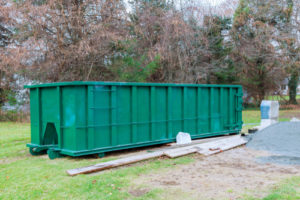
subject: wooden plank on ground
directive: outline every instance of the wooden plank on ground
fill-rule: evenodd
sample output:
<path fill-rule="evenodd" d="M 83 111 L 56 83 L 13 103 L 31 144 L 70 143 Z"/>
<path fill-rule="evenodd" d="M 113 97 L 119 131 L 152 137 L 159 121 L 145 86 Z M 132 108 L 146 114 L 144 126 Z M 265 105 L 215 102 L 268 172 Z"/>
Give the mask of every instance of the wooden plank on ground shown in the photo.
<path fill-rule="evenodd" d="M 197 144 L 204 143 L 212 141 L 214 141 L 227 138 L 234 137 L 234 136 L 225 135 L 223 136 L 214 137 L 210 138 L 207 138 L 193 139 L 191 143 L 187 144 L 176 144 L 176 142 L 170 143 L 168 143 L 168 146 L 172 146 L 174 148 L 183 147 Z"/>
<path fill-rule="evenodd" d="M 198 148 L 199 146 L 202 149 L 197 152 L 203 155 L 207 156 L 225 151 L 239 146 L 243 145 L 247 143 L 247 141 L 240 137 L 233 137 L 235 138 L 228 139 L 221 141 L 215 142 L 215 143 L 199 145 Z"/>
<path fill-rule="evenodd" d="M 231 145 L 231 146 L 227 148 L 231 148 L 241 140 L 244 141 L 241 137 L 242 136 L 230 136 L 232 137 L 228 137 L 222 138 L 218 140 L 209 141 L 205 143 L 196 144 L 188 145 L 190 146 L 180 147 L 168 150 L 165 151 L 165 155 L 171 158 L 174 158 L 186 155 L 197 152 L 203 154 L 210 154 L 214 152 L 217 153 L 222 151 L 222 149 L 219 147 L 224 147 L 223 149 L 223 151 L 228 147 L 226 146 Z"/>
<path fill-rule="evenodd" d="M 193 153 L 199 152 L 198 151 L 198 149 L 191 147 L 193 148 L 185 149 L 179 148 L 182 150 L 173 151 L 175 150 L 171 151 L 172 150 L 166 151 L 164 153 L 164 155 L 168 156 L 170 158 L 175 158 L 186 155 Z"/>
<path fill-rule="evenodd" d="M 162 151 L 158 152 L 156 152 L 139 155 L 129 157 L 115 160 L 107 162 L 101 163 L 94 165 L 86 167 L 79 168 L 68 170 L 67 171 L 67 175 L 68 173 L 71 177 L 72 176 L 80 174 L 85 174 L 112 168 L 119 166 L 125 165 L 129 164 L 134 163 L 145 160 L 162 156 L 165 153 Z"/>
<path fill-rule="evenodd" d="M 170 148 L 161 149 L 156 152 L 143 154 L 141 155 L 137 155 L 119 159 L 90 166 L 75 169 L 67 170 L 67 174 L 71 176 L 90 173 L 103 170 L 112 168 L 129 164 L 134 163 L 145 160 L 158 157 L 165 155 L 171 158 L 175 158 L 181 156 L 197 152 L 206 156 L 221 152 L 247 143 L 241 136 L 231 136 L 233 137 L 228 137 L 217 140 L 209 141 L 205 143 L 195 144 L 188 146 L 181 147 L 169 149 Z"/>

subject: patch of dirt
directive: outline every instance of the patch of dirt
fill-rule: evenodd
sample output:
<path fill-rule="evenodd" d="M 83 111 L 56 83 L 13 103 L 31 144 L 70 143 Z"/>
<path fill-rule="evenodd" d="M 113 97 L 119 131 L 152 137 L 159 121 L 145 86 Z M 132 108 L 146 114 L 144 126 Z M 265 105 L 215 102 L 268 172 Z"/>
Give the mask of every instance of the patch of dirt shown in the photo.
<path fill-rule="evenodd" d="M 149 189 L 132 189 L 134 190 L 130 190 L 129 193 L 135 197 L 139 197 L 144 195 L 145 194 L 149 192 Z"/>
<path fill-rule="evenodd" d="M 179 185 L 179 183 L 175 181 L 161 181 L 160 183 L 164 185 Z"/>
<path fill-rule="evenodd" d="M 267 152 L 252 150 L 245 147 L 241 147 L 215 155 L 207 157 L 195 154 L 196 161 L 187 165 L 180 165 L 168 170 L 159 171 L 155 173 L 140 176 L 138 179 L 134 180 L 134 184 L 148 186 L 152 189 L 157 188 L 163 189 L 167 193 L 173 193 L 177 191 L 182 191 L 189 194 L 190 199 L 238 199 L 247 194 L 258 198 L 265 196 L 267 191 L 275 184 L 281 180 L 296 175 L 300 175 L 300 166 L 268 164 L 257 163 L 255 158 L 262 156 L 269 156 Z M 183 199 L 179 194 L 175 199 Z"/>

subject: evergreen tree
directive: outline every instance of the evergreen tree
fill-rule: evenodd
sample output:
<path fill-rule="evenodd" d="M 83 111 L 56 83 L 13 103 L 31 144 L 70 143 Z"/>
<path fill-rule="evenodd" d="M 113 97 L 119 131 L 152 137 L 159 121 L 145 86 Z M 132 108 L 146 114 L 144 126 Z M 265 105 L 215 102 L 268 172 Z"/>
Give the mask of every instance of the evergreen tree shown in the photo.
<path fill-rule="evenodd" d="M 280 45 L 276 45 L 279 43 L 282 32 L 286 23 L 289 23 L 290 15 L 289 11 L 290 9 L 289 0 L 280 2 L 276 0 L 260 0 L 256 1 L 246 0 L 240 0 L 239 5 L 235 13 L 233 27 L 231 33 L 234 44 L 234 48 L 233 55 L 235 64 L 239 67 L 239 74 L 241 82 L 249 95 L 253 97 L 256 101 L 258 103 L 265 98 L 265 96 L 279 89 L 281 83 L 284 77 L 284 60 L 280 50 Z"/>
<path fill-rule="evenodd" d="M 300 60 L 299 55 L 300 51 L 300 47 L 298 46 L 295 38 L 297 38 L 297 33 L 294 32 L 295 27 L 293 25 L 293 21 L 291 21 L 296 19 L 297 18 L 292 19 L 294 5 L 293 0 L 287 0 L 287 9 L 282 11 L 285 15 L 286 20 L 283 27 L 284 37 L 287 39 L 281 40 L 282 47 L 286 49 L 286 51 L 289 63 L 287 69 L 288 74 L 290 75 L 289 80 L 288 86 L 289 88 L 289 103 L 292 104 L 298 104 L 297 99 L 297 89 L 299 81 L 299 72 L 300 66 L 299 62 Z"/>
<path fill-rule="evenodd" d="M 206 16 L 204 22 L 204 26 L 203 31 L 208 41 L 208 51 L 210 55 L 209 59 L 210 67 L 211 72 L 208 73 L 207 83 L 215 82 L 219 84 L 223 84 L 227 83 L 232 84 L 237 83 L 238 80 L 235 67 L 229 55 L 230 55 L 232 49 L 231 46 L 232 45 L 228 38 L 226 40 L 225 37 L 228 37 L 227 34 L 230 31 L 232 23 L 232 20 L 229 18 L 218 16 Z"/>

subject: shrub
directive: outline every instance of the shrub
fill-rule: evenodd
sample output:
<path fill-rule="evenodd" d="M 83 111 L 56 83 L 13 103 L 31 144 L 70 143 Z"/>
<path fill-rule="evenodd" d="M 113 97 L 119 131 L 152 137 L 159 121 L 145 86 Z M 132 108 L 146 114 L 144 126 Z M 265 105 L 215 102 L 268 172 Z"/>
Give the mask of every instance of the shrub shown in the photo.
<path fill-rule="evenodd" d="M 29 122 L 30 120 L 30 115 L 31 114 L 27 113 L 20 111 L 15 110 L 5 111 L 1 111 L 0 109 L 0 121 L 4 121 L 21 122 Z"/>

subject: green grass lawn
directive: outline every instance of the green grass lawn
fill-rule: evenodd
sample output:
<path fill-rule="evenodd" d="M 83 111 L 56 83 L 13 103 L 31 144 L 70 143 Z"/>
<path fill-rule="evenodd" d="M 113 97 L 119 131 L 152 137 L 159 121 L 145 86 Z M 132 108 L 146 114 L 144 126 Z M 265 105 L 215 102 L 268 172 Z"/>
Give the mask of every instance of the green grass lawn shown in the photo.
<path fill-rule="evenodd" d="M 80 175 L 73 177 L 68 176 L 65 172 L 65 170 L 95 164 L 101 161 L 95 157 L 75 158 L 71 158 L 67 157 L 53 160 L 50 160 L 47 155 L 41 156 L 31 156 L 25 146 L 30 140 L 30 128 L 29 124 L 15 123 L 0 123 L 0 199 L 160 199 L 162 191 L 155 189 L 149 192 L 145 195 L 138 198 L 131 196 L 128 192 L 131 187 L 130 180 L 133 180 L 142 174 L 151 173 L 156 170 L 168 170 L 177 165 L 193 162 L 193 158 L 188 156 L 175 159 L 157 159 L 145 162 L 145 164 L 135 166 L 119 168 L 115 170 L 110 170 L 94 175 Z M 103 158 L 101 162 L 106 161 L 113 158 Z"/>
<path fill-rule="evenodd" d="M 284 180 L 273 187 L 268 195 L 261 200 L 299 200 L 300 198 L 300 177 L 295 177 L 288 179 Z M 249 197 L 244 198 L 247 200 L 257 200 L 257 198 Z"/>
<path fill-rule="evenodd" d="M 300 198 L 300 177 L 293 177 L 293 178 L 286 180 L 285 180 L 281 183 L 273 188 L 271 192 L 268 196 L 263 199 L 265 200 L 281 200 L 285 199 L 290 200 L 299 200 Z"/>
<path fill-rule="evenodd" d="M 247 109 L 243 111 L 243 120 L 244 124 L 243 128 L 243 132 L 247 132 L 248 129 L 259 125 L 260 123 L 260 112 L 259 108 L 253 108 L 251 109 Z M 280 112 L 279 121 L 283 122 L 286 121 L 290 121 L 290 120 L 293 116 L 297 116 L 297 113 L 300 113 L 300 110 L 280 110 Z"/>
<path fill-rule="evenodd" d="M 283 99 L 287 101 L 289 100 L 289 96 L 287 95 L 280 96 L 276 95 L 272 96 L 268 96 L 267 99 L 268 100 L 272 100 L 279 101 Z M 300 100 L 300 95 L 297 95 L 296 98 L 298 100 Z"/>
<path fill-rule="evenodd" d="M 118 158 L 116 156 L 100 159 L 94 157 L 74 158 L 66 157 L 53 160 L 48 159 L 47 155 L 39 156 L 31 156 L 28 151 L 25 144 L 30 142 L 30 125 L 27 123 L 5 123 L 3 121 L 0 125 L 0 199 L 106 199 L 171 199 L 167 196 L 167 192 L 157 189 L 153 189 L 144 195 L 139 197 L 132 196 L 129 192 L 134 186 L 131 180 L 137 179 L 140 175 L 153 173 L 164 170 L 169 170 L 178 165 L 184 165 L 196 161 L 192 156 L 187 156 L 175 159 L 155 159 L 127 167 L 123 167 L 105 171 L 101 173 L 90 175 L 80 175 L 73 177 L 68 176 L 65 171 L 69 169 L 85 166 Z M 299 199 L 300 191 L 299 192 L 300 178 L 296 177 L 290 180 L 287 180 L 281 183 L 265 198 L 266 200 L 293 199 Z M 247 110 L 243 112 L 243 121 L 246 123 L 259 123 L 259 110 Z M 293 111 L 288 111 L 282 114 L 281 120 L 289 120 L 285 116 Z M 177 194 L 181 196 L 186 194 Z"/>

